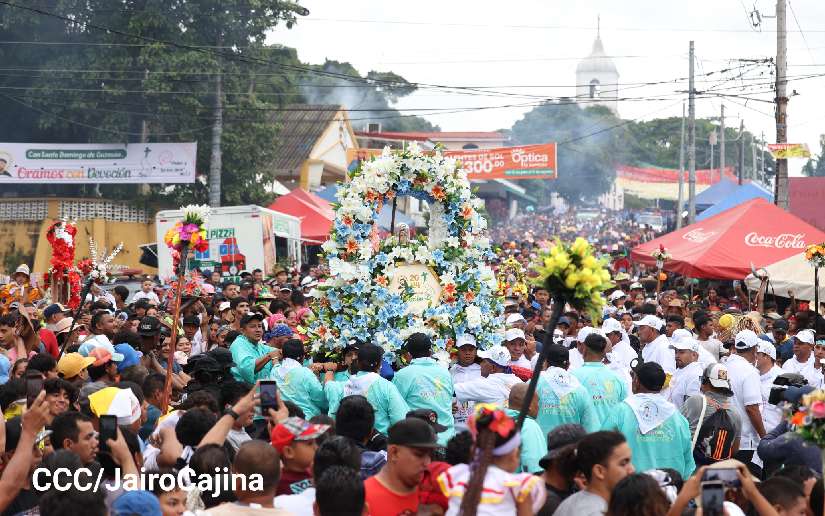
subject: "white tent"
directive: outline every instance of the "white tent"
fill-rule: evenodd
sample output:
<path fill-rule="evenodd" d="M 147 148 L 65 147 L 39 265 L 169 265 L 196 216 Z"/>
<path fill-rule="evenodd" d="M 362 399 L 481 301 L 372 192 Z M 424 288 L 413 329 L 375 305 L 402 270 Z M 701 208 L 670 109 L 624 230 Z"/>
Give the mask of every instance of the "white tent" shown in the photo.
<path fill-rule="evenodd" d="M 814 295 L 814 270 L 805 259 L 804 254 L 800 252 L 764 268 L 768 275 L 769 281 L 768 292 L 781 297 L 788 297 L 788 291 L 793 290 L 796 299 L 802 300 L 813 301 Z M 749 289 L 756 290 L 760 287 L 760 280 L 750 273 L 745 280 Z M 825 268 L 820 273 L 820 280 L 819 297 L 821 303 L 825 298 Z M 757 272 L 762 274 L 761 270 Z"/>

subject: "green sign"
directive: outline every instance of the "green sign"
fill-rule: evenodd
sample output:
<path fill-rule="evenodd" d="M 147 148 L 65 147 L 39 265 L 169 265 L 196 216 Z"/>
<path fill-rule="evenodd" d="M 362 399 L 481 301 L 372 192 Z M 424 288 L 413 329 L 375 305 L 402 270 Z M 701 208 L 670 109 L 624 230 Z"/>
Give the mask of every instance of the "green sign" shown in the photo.
<path fill-rule="evenodd" d="M 207 236 L 207 240 L 231 238 L 235 236 L 235 232 L 234 228 L 216 228 L 209 230 Z"/>
<path fill-rule="evenodd" d="M 127 153 L 126 149 L 70 149 L 26 149 L 26 159 L 38 159 L 53 160 L 57 159 L 66 160 L 79 160 L 98 159 L 102 160 L 119 159 L 123 159 L 127 157 Z"/>

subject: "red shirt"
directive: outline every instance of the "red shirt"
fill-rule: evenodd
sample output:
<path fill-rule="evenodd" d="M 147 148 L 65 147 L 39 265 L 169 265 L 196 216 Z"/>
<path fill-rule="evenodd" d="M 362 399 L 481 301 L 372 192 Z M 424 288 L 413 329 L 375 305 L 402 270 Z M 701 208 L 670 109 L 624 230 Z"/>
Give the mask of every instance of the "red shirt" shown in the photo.
<path fill-rule="evenodd" d="M 58 344 L 55 335 L 52 331 L 45 328 L 41 328 L 39 332 L 39 336 L 40 340 L 44 345 L 46 352 L 53 356 L 55 359 L 59 358 L 60 352 Z"/>
<path fill-rule="evenodd" d="M 290 495 L 299 494 L 308 488 L 313 486 L 311 475 L 309 471 L 300 472 L 296 471 L 288 470 L 284 468 L 281 473 L 277 490 L 276 496 L 283 495 Z"/>
<path fill-rule="evenodd" d="M 391 491 L 378 480 L 376 475 L 367 479 L 364 483 L 366 499 L 371 516 L 412 516 L 417 513 L 419 504 L 419 495 L 418 490 L 406 495 L 401 495 Z"/>

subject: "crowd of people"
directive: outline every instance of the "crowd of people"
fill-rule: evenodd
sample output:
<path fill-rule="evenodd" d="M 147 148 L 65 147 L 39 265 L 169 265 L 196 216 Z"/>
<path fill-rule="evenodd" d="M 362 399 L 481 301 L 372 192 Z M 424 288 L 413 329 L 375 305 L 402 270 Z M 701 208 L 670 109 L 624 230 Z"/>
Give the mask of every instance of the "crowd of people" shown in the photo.
<path fill-rule="evenodd" d="M 434 344 L 423 332 L 410 335 L 397 362 L 387 362 L 383 349 L 370 342 L 352 341 L 336 361 L 311 353 L 302 331 L 312 316 L 312 302 L 327 275 L 324 266 L 304 266 L 297 270 L 243 272 L 237 282 L 206 270 L 197 295 L 184 297 L 177 325 L 168 288 L 146 278 L 138 292 L 95 285 L 78 311 L 43 299 L 44 293 L 29 284 L 29 268 L 21 266 L 0 292 L 0 404 L 6 424 L 0 426 L 0 509 L 3 515 L 265 515 L 456 515 L 659 516 L 685 514 L 823 515 L 822 452 L 797 435 L 783 413 L 825 382 L 825 320 L 794 301 L 781 304 L 732 284 L 695 284 L 671 277 L 665 284 L 628 260 L 625 248 L 652 235 L 629 217 L 599 217 L 583 224 L 569 218 L 531 214 L 517 233 L 494 226 L 499 265 L 511 258 L 526 264 L 546 238 L 586 233 L 596 248 L 610 258 L 615 287 L 605 293 L 607 305 L 599 315 L 566 308 L 549 336 L 553 294 L 540 286 L 506 297 L 502 345 L 480 351 L 472 334 L 456 336 L 449 369 L 433 358 Z M 58 477 L 68 470 L 73 483 L 60 487 Z M 97 481 L 94 489 L 82 488 L 85 476 Z M 529 384 L 538 369 L 534 396 Z"/>

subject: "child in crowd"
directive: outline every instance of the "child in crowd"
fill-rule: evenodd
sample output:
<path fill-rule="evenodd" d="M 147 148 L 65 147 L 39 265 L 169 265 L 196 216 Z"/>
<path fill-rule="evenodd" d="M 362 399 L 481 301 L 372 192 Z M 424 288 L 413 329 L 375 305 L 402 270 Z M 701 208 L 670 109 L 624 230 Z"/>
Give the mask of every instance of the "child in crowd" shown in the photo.
<path fill-rule="evenodd" d="M 329 429 L 329 425 L 322 425 L 312 424 L 298 417 L 290 417 L 274 427 L 271 434 L 271 442 L 280 455 L 283 467 L 277 490 L 275 495 L 284 495 L 299 494 L 306 489 L 312 486 L 312 469 L 315 453 L 318 447 L 316 440 Z"/>

